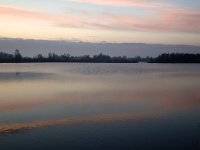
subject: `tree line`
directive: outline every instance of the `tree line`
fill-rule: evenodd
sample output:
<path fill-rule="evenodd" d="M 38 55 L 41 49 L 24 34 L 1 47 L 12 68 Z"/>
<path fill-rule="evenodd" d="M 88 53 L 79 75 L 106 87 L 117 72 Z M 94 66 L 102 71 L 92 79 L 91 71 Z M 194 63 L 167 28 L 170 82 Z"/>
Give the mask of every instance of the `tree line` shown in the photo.
<path fill-rule="evenodd" d="M 200 63 L 200 54 L 195 54 L 179 53 L 175 53 L 167 54 L 169 53 L 165 53 L 158 56 L 159 57 L 149 59 L 149 62 L 152 63 Z"/>
<path fill-rule="evenodd" d="M 147 57 L 143 58 L 139 56 L 131 58 L 129 58 L 125 56 L 112 57 L 108 55 L 105 55 L 101 53 L 97 55 L 92 56 L 88 55 L 78 56 L 71 56 L 70 54 L 66 54 L 58 55 L 54 53 L 49 53 L 46 57 L 41 54 L 36 55 L 38 56 L 30 57 L 23 57 L 19 50 L 15 50 L 13 54 L 6 53 L 4 52 L 0 52 L 0 63 L 31 63 L 36 62 L 34 63 L 51 62 L 76 62 L 95 63 L 136 63 L 140 62 L 155 63 L 200 63 L 200 54 L 177 53 L 170 53 L 172 54 L 166 53 L 162 54 L 157 57 Z"/>
<path fill-rule="evenodd" d="M 71 56 L 70 54 L 66 54 L 58 55 L 54 53 L 49 53 L 47 57 L 46 57 L 41 54 L 36 55 L 38 56 L 30 57 L 23 57 L 19 50 L 15 50 L 14 54 L 4 53 L 6 52 L 0 52 L 0 63 L 19 63 L 40 62 L 83 62 L 106 63 L 138 63 L 137 58 L 129 58 L 125 56 L 112 57 L 108 55 L 105 55 L 101 53 L 97 55 L 95 55 L 91 57 L 90 55 L 76 56 Z"/>

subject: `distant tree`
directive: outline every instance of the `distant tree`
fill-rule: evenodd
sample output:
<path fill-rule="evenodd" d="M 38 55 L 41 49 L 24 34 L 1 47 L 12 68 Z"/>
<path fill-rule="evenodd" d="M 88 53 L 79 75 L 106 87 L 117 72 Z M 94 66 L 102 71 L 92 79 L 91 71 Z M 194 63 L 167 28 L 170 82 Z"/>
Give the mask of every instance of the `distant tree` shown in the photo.
<path fill-rule="evenodd" d="M 43 55 L 42 54 L 38 54 L 36 58 L 39 59 L 43 59 Z"/>
<path fill-rule="evenodd" d="M 13 54 L 9 54 L 2 52 L 0 52 L 0 62 L 13 62 L 14 61 L 14 57 Z"/>
<path fill-rule="evenodd" d="M 53 62 L 59 62 L 59 56 L 57 54 L 53 53 L 52 54 Z"/>
<path fill-rule="evenodd" d="M 48 61 L 51 62 L 53 61 L 53 57 L 52 53 L 49 53 L 48 56 Z"/>
<path fill-rule="evenodd" d="M 44 60 L 44 58 L 42 54 L 38 54 L 35 59 L 36 59 L 36 62 L 43 62 Z"/>
<path fill-rule="evenodd" d="M 22 55 L 21 55 L 19 50 L 17 48 L 14 53 L 15 61 L 17 62 L 21 62 L 22 58 Z"/>
<path fill-rule="evenodd" d="M 192 54 L 176 53 L 172 53 L 170 54 L 162 54 L 157 57 L 151 60 L 153 61 L 150 62 L 159 63 L 200 63 L 200 54 Z"/>
<path fill-rule="evenodd" d="M 105 55 L 101 53 L 98 55 L 94 55 L 93 57 L 93 61 L 98 62 L 111 62 L 111 57 L 107 55 Z"/>

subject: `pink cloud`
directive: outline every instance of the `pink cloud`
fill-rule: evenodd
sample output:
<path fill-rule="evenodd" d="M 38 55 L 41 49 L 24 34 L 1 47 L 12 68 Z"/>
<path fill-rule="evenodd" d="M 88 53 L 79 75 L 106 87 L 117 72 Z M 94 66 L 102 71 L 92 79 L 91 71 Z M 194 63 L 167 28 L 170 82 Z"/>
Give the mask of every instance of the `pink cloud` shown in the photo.
<path fill-rule="evenodd" d="M 160 23 L 160 28 L 163 30 L 168 31 L 172 31 L 195 32 L 200 32 L 200 14 L 199 12 L 187 11 L 180 11 L 176 10 L 178 11 L 166 12 L 161 12 L 157 20 L 160 21 L 157 23 Z"/>
<path fill-rule="evenodd" d="M 82 14 L 82 16 L 78 18 L 77 17 L 77 22 L 76 27 L 85 28 L 95 29 L 114 30 L 119 30 L 124 31 L 122 30 L 134 31 L 155 32 L 190 32 L 188 33 L 200 32 L 200 13 L 198 12 L 174 10 L 168 11 L 160 11 L 162 10 L 158 11 L 152 16 L 144 18 L 138 17 L 134 17 L 123 15 L 108 13 L 90 13 Z M 64 22 L 58 22 L 62 27 L 66 27 L 70 25 Z"/>
<path fill-rule="evenodd" d="M 106 5 L 116 7 L 161 7 L 161 4 L 159 3 L 155 3 L 146 1 L 138 0 L 72 0 L 72 1 L 81 3 L 85 3 L 97 5 Z"/>
<path fill-rule="evenodd" d="M 97 12 L 85 11 L 77 10 L 73 13 L 61 14 L 54 15 L 21 8 L 12 7 L 4 6 L 0 6 L 0 17 L 2 15 L 11 17 L 11 22 L 13 18 L 20 18 L 22 22 L 26 22 L 28 20 L 35 21 L 36 23 L 45 22 L 53 26 L 62 27 L 67 27 L 93 29 L 113 30 L 118 31 L 118 30 L 125 31 L 131 31 L 154 32 L 181 32 L 196 33 L 200 33 L 200 12 L 195 12 L 187 10 L 180 10 L 176 9 L 166 10 L 156 10 L 156 12 L 153 12 L 153 15 L 145 18 L 125 15 L 115 14 L 108 12 L 101 13 Z"/>
<path fill-rule="evenodd" d="M 14 7 L 6 6 L 0 6 L 0 15 L 4 15 L 15 16 L 23 18 L 38 19 L 50 19 L 51 17 L 43 13 L 38 12 L 26 9 Z"/>
<path fill-rule="evenodd" d="M 16 18 L 23 22 L 29 21 L 31 20 L 33 22 L 46 22 L 53 25 L 57 24 L 58 22 L 61 23 L 63 23 L 62 22 L 72 26 L 80 21 L 76 20 L 78 19 L 68 16 L 63 16 L 65 17 L 60 16 L 52 15 L 42 12 L 40 12 L 32 10 L 22 8 L 6 6 L 2 5 L 0 5 L 0 16 L 7 16 L 11 18 L 12 19 L 16 20 Z"/>

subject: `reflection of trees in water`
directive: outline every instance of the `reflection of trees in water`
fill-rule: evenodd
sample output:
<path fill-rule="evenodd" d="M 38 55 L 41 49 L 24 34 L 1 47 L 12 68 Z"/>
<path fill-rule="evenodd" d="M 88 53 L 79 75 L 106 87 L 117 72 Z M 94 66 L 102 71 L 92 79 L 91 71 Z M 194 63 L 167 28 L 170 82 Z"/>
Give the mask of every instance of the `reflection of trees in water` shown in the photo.
<path fill-rule="evenodd" d="M 20 72 L 16 72 L 15 74 L 16 76 L 20 76 Z"/>
<path fill-rule="evenodd" d="M 0 81 L 6 81 L 21 80 L 28 80 L 41 79 L 45 79 L 43 78 L 47 79 L 50 78 L 53 74 L 48 73 L 32 72 L 0 72 Z"/>

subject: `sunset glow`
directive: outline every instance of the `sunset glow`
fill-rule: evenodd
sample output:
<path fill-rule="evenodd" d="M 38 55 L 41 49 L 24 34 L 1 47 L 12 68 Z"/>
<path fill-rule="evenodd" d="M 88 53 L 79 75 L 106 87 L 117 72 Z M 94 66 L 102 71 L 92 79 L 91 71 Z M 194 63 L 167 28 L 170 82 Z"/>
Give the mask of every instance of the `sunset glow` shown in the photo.
<path fill-rule="evenodd" d="M 199 10 L 200 2 L 193 0 L 189 1 L 185 0 L 180 1 L 164 0 L 165 1 L 159 0 L 106 0 L 46 0 L 42 1 L 36 0 L 28 0 L 30 1 L 22 0 L 15 1 L 9 0 L 0 0 L 0 36 L 8 38 L 38 39 L 59 40 L 78 40 L 92 42 L 100 42 L 104 41 L 109 42 L 133 42 L 175 44 L 184 44 L 199 45 L 200 35 L 199 37 L 200 29 L 200 14 Z"/>

